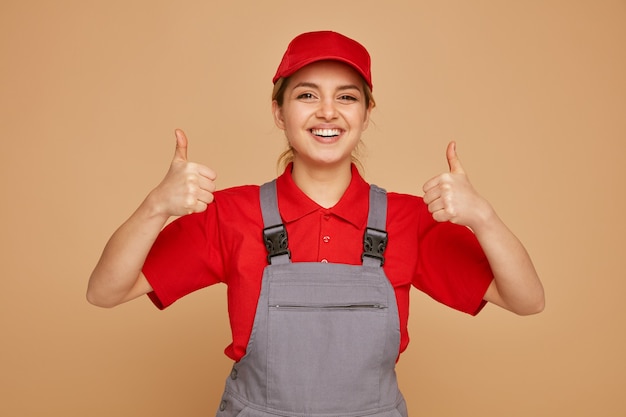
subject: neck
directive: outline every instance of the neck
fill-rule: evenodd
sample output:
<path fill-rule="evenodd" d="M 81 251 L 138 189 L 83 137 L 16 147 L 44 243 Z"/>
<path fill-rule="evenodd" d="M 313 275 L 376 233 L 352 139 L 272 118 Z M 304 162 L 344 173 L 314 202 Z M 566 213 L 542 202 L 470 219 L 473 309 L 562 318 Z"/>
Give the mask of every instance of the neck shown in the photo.
<path fill-rule="evenodd" d="M 351 164 L 343 164 L 331 167 L 326 166 L 322 169 L 312 168 L 304 164 L 294 161 L 292 172 L 292 177 L 296 185 L 310 198 L 323 208 L 330 208 L 337 204 L 350 184 L 352 176 L 351 169 Z"/>

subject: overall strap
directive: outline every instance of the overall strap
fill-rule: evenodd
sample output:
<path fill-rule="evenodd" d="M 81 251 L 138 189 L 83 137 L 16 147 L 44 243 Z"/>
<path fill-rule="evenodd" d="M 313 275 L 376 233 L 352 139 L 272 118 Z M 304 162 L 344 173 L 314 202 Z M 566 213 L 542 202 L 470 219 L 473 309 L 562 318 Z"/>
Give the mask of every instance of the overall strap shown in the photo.
<path fill-rule="evenodd" d="M 287 233 L 281 218 L 278 206 L 276 180 L 263 184 L 260 188 L 260 200 L 264 226 L 263 237 L 268 254 L 267 259 L 269 264 L 289 263 L 291 254 L 288 245 Z M 385 190 L 372 184 L 370 188 L 368 221 L 364 236 L 362 259 L 363 265 L 376 267 L 384 264 L 384 253 L 387 243 L 386 221 L 387 215 L 387 196 Z"/>
<path fill-rule="evenodd" d="M 291 255 L 288 246 L 287 232 L 282 221 L 278 207 L 277 195 L 276 180 L 263 184 L 260 188 L 260 202 L 264 225 L 263 234 L 263 239 L 268 253 L 267 258 L 269 264 L 274 264 L 289 263 Z"/>
<path fill-rule="evenodd" d="M 383 265 L 385 260 L 383 255 L 386 247 L 388 238 L 386 230 L 387 208 L 387 196 L 385 190 L 371 183 L 370 188 L 370 195 L 368 219 L 367 227 L 364 235 L 362 260 L 364 266 L 368 266 L 379 267 Z"/>

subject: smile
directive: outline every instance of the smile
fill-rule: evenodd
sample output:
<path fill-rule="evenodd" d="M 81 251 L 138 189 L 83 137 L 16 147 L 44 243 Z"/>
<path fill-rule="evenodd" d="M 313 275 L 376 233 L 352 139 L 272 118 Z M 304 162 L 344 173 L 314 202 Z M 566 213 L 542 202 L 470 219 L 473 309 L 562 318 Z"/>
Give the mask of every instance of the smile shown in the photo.
<path fill-rule="evenodd" d="M 311 133 L 314 135 L 326 138 L 339 136 L 342 132 L 338 129 L 311 129 Z"/>

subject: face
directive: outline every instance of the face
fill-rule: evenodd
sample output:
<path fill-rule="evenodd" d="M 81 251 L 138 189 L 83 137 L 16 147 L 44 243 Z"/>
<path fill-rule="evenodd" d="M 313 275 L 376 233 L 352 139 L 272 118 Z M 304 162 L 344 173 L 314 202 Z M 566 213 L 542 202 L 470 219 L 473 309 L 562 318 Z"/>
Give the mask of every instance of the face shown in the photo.
<path fill-rule="evenodd" d="M 353 68 L 343 63 L 332 61 L 322 61 L 305 66 L 290 77 L 285 91 L 282 107 L 273 101 L 273 111 L 276 125 L 283 130 L 294 152 L 294 164 L 306 164 L 312 167 L 322 168 L 344 164 L 349 166 L 352 152 L 360 141 L 361 135 L 368 125 L 371 108 L 366 107 L 366 98 L 361 77 Z"/>

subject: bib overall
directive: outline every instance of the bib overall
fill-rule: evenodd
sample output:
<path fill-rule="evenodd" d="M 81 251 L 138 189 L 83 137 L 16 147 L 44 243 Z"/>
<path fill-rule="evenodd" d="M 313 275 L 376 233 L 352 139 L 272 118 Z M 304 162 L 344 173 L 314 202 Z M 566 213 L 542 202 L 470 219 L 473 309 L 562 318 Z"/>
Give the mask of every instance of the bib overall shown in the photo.
<path fill-rule="evenodd" d="M 269 417 L 273 416 L 340 417 L 407 417 L 405 401 L 397 387 L 395 364 L 399 352 L 400 332 L 397 305 L 394 290 L 382 269 L 383 253 L 386 243 L 386 192 L 375 186 L 371 186 L 368 225 L 364 239 L 363 264 L 355 265 L 309 262 L 291 263 L 286 233 L 278 210 L 276 185 L 274 180 L 261 187 L 261 200 L 269 265 L 264 270 L 261 290 L 251 335 L 245 356 L 232 367 L 216 417 Z"/>

